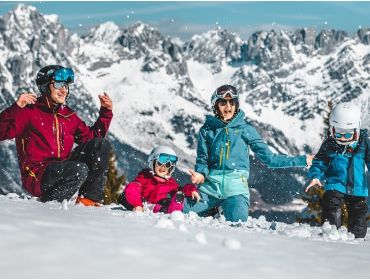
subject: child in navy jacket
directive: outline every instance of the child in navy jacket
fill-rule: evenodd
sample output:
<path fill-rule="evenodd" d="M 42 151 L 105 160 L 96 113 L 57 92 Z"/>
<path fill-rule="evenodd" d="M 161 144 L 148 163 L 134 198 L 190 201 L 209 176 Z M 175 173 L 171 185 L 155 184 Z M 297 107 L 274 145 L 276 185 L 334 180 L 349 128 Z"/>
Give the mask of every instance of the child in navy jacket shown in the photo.
<path fill-rule="evenodd" d="M 350 103 L 341 103 L 334 107 L 330 115 L 329 122 L 330 125 L 328 137 L 323 143 L 318 153 L 317 153 L 309 170 L 308 177 L 312 180 L 306 189 L 306 193 L 312 186 L 317 185 L 325 189 L 322 206 L 322 223 L 329 220 L 329 223 L 340 227 L 342 223 L 341 218 L 341 204 L 343 200 L 346 203 L 348 211 L 348 231 L 353 233 L 356 238 L 365 238 L 367 231 L 367 224 L 366 217 L 368 209 L 366 201 L 368 194 L 368 189 L 365 174 L 365 163 L 370 169 L 370 141 L 366 130 L 360 130 L 361 118 L 361 112 L 358 107 Z"/>

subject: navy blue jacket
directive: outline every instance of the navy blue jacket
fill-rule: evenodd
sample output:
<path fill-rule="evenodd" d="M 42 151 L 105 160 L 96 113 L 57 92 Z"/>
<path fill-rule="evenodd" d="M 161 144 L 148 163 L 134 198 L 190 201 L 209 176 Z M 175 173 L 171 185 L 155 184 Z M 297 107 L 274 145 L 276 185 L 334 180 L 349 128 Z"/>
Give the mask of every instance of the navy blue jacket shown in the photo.
<path fill-rule="evenodd" d="M 358 144 L 355 149 L 352 149 L 347 146 L 339 145 L 334 138 L 329 136 L 322 144 L 319 151 L 315 156 L 312 165 L 309 170 L 308 176 L 311 180 L 315 178 L 320 180 L 323 183 L 325 183 L 324 190 L 335 190 L 348 195 L 367 197 L 368 195 L 368 189 L 365 174 L 365 163 L 368 169 L 370 168 L 370 140 L 367 133 L 367 130 L 361 130 Z"/>

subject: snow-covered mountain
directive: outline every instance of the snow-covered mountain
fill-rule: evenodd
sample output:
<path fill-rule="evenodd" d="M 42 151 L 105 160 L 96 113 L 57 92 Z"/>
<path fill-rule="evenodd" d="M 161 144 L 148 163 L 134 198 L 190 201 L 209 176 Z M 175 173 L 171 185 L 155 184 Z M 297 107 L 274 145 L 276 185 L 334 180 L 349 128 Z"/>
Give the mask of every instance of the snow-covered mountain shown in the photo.
<path fill-rule="evenodd" d="M 94 28 L 85 36 L 72 35 L 63 26 L 56 15 L 42 15 L 32 6 L 20 5 L 0 19 L 0 110 L 4 109 L 15 101 L 19 93 L 25 90 L 36 90 L 34 81 L 37 71 L 44 65 L 57 63 L 70 66 L 75 70 L 77 79 L 71 89 L 72 95 L 68 102 L 89 123 L 94 122 L 99 104 L 97 95 L 105 90 L 112 97 L 114 104 L 114 118 L 111 125 L 110 138 L 114 143 L 120 169 L 131 179 L 146 163 L 146 156 L 156 144 L 172 145 L 181 158 L 177 174 L 183 183 L 186 178 L 186 170 L 194 164 L 196 153 L 196 137 L 206 115 L 211 113 L 210 96 L 216 87 L 225 83 L 235 84 L 241 92 L 241 107 L 274 151 L 294 155 L 318 150 L 324 128 L 323 120 L 328 111 L 327 101 L 354 101 L 364 109 L 364 128 L 370 123 L 368 113 L 368 88 L 370 81 L 370 29 L 360 29 L 353 37 L 340 30 L 321 30 L 302 29 L 294 32 L 281 31 L 257 32 L 244 42 L 238 35 L 219 28 L 193 37 L 188 43 L 165 36 L 158 30 L 140 22 L 128 27 L 119 27 L 110 21 Z M 265 202 L 275 204 L 287 203 L 300 193 L 303 186 L 305 169 L 269 170 L 253 159 L 250 186 L 256 189 L 256 198 L 261 195 Z M 1 192 L 19 191 L 19 175 L 13 141 L 6 141 L 0 144 L 0 174 L 5 180 Z"/>

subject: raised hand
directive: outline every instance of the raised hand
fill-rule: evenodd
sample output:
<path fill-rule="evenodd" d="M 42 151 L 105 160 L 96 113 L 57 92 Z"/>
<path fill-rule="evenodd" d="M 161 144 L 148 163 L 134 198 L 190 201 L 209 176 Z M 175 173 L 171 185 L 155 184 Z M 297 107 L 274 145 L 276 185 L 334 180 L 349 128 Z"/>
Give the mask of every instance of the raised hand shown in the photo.
<path fill-rule="evenodd" d="M 107 93 L 104 92 L 103 94 L 99 95 L 98 96 L 102 107 L 104 107 L 108 109 L 108 110 L 112 110 L 113 108 L 112 100 L 111 99 L 107 94 Z"/>
<path fill-rule="evenodd" d="M 195 170 L 189 169 L 189 172 L 191 176 L 191 182 L 194 184 L 200 184 L 204 182 L 204 178 L 203 174 L 193 171 Z"/>
<path fill-rule="evenodd" d="M 313 179 L 310 183 L 305 189 L 305 192 L 308 192 L 310 188 L 316 185 L 319 185 L 317 186 L 321 187 L 323 186 L 319 179 Z"/>
<path fill-rule="evenodd" d="M 36 94 L 32 93 L 25 93 L 21 94 L 16 102 L 19 107 L 23 108 L 28 105 L 31 104 L 35 104 L 35 103 L 37 99 Z"/>

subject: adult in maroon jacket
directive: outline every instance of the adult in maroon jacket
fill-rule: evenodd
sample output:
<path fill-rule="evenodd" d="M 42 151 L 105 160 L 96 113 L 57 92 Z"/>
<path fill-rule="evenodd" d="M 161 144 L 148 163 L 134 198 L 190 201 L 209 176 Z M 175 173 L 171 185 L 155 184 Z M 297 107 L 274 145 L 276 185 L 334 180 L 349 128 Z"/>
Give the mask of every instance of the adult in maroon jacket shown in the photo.
<path fill-rule="evenodd" d="M 111 145 L 105 138 L 112 118 L 112 101 L 106 93 L 99 95 L 101 106 L 98 119 L 92 127 L 87 126 L 72 109 L 65 105 L 69 92 L 69 86 L 74 80 L 74 74 L 71 68 L 67 68 L 57 65 L 50 65 L 41 69 L 37 75 L 36 82 L 41 94 L 38 98 L 32 93 L 22 93 L 14 104 L 0 113 L 0 141 L 15 138 L 23 186 L 31 194 L 40 198 L 44 201 L 56 200 L 60 202 L 65 199 L 69 199 L 79 190 L 79 196 L 78 201 L 88 205 L 96 205 L 103 199 L 103 188 L 105 184 Z M 72 151 L 74 142 L 79 145 Z"/>

